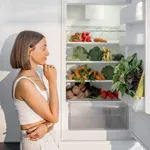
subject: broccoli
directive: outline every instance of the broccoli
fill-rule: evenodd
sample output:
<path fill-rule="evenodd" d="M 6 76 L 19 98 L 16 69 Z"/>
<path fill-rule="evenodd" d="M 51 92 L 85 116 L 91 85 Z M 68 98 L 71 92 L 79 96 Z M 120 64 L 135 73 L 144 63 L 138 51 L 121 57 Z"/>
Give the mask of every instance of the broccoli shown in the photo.
<path fill-rule="evenodd" d="M 103 52 L 101 51 L 99 47 L 96 46 L 92 49 L 90 49 L 89 54 L 90 60 L 97 61 L 98 61 L 102 60 L 102 56 Z"/>
<path fill-rule="evenodd" d="M 76 48 L 75 46 L 73 53 L 73 57 L 78 58 L 81 60 L 87 60 L 88 56 L 88 52 L 87 51 L 84 47 L 78 46 Z"/>
<path fill-rule="evenodd" d="M 114 69 L 112 66 L 105 66 L 102 70 L 101 72 L 105 77 L 106 80 L 112 80 L 113 79 Z"/>

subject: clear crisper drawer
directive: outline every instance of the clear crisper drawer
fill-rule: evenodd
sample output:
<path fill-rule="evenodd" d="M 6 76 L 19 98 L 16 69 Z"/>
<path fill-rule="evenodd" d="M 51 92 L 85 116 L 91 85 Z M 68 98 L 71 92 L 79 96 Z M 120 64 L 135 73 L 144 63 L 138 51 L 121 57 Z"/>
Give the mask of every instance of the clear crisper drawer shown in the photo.
<path fill-rule="evenodd" d="M 98 102 L 97 101 L 91 102 L 85 102 L 81 101 L 79 102 L 69 102 L 69 126 L 69 130 L 114 130 L 127 129 L 128 127 L 128 109 L 127 105 L 121 102 L 102 101 Z"/>

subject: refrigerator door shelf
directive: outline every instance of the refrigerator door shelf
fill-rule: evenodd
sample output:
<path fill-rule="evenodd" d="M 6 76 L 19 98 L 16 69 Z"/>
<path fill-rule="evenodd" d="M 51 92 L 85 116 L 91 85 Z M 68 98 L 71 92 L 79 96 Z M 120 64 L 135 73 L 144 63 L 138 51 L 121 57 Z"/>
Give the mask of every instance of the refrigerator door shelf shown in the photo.
<path fill-rule="evenodd" d="M 144 15 L 143 2 L 141 2 L 140 0 L 135 4 L 130 4 L 126 6 L 128 7 L 125 7 L 121 10 L 120 15 L 120 23 L 123 24 L 131 24 L 144 23 Z"/>
<path fill-rule="evenodd" d="M 131 37 L 132 36 L 124 36 L 120 37 L 120 46 L 129 46 L 127 45 L 132 46 L 144 46 L 145 44 L 145 36 L 142 32 L 141 34 L 137 34 Z"/>
<path fill-rule="evenodd" d="M 125 96 L 121 96 L 120 92 L 119 94 L 119 99 L 128 105 L 129 107 L 133 108 L 134 111 L 139 112 L 144 112 L 145 110 L 145 100 L 143 96 L 141 99 L 135 99 L 130 96 L 126 94 L 123 95 Z"/>

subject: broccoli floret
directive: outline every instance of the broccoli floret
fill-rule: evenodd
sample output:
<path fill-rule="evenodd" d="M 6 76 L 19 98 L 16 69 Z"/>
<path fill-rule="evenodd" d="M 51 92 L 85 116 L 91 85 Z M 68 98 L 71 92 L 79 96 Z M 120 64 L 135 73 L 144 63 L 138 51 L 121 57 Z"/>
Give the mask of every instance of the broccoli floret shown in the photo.
<path fill-rule="evenodd" d="M 73 56 L 76 58 L 79 58 L 81 60 L 87 60 L 88 56 L 88 52 L 87 51 L 84 47 L 79 46 L 75 47 L 75 48 L 73 52 Z"/>
<path fill-rule="evenodd" d="M 99 47 L 96 46 L 92 49 L 90 49 L 89 54 L 90 60 L 97 61 L 98 61 L 102 60 L 102 56 L 103 52 L 101 51 Z"/>
<path fill-rule="evenodd" d="M 112 66 L 105 66 L 102 70 L 101 72 L 105 77 L 106 80 L 112 80 L 113 79 L 114 69 Z"/>

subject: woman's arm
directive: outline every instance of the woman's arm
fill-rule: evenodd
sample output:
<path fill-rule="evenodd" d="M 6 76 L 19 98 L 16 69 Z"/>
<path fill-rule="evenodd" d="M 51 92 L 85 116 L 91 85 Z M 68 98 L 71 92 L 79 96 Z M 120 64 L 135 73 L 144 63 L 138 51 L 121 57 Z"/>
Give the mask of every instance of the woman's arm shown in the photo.
<path fill-rule="evenodd" d="M 49 122 L 45 122 L 45 123 L 39 125 L 31 128 L 27 130 L 27 136 L 26 134 L 25 138 L 31 138 L 29 139 L 35 141 L 41 139 L 45 134 L 53 129 L 54 125 L 54 124 Z"/>
<path fill-rule="evenodd" d="M 56 84 L 49 82 L 49 87 L 50 97 L 50 101 L 49 105 L 51 112 L 55 119 L 54 122 L 58 122 L 59 113 L 58 109 L 59 110 L 58 96 L 57 92 L 57 88 Z"/>
<path fill-rule="evenodd" d="M 46 63 L 43 67 L 43 71 L 44 75 L 48 81 L 49 87 L 50 97 L 50 101 L 49 105 L 51 112 L 56 120 L 54 121 L 57 122 L 58 122 L 59 116 L 59 104 L 58 100 L 57 85 L 57 74 L 56 69 L 55 67 L 51 65 L 46 65 Z"/>
<path fill-rule="evenodd" d="M 57 90 L 56 75 L 56 69 L 50 66 L 46 65 L 46 67 L 44 70 L 44 74 L 48 81 L 49 85 L 50 98 L 50 102 L 49 105 L 41 93 L 37 90 L 35 86 L 32 82 L 25 78 L 21 79 L 18 83 L 16 89 L 18 91 L 17 93 L 32 109 L 34 111 L 45 120 L 50 121 L 48 122 L 54 123 L 58 122 L 59 114 L 59 106 Z"/>

